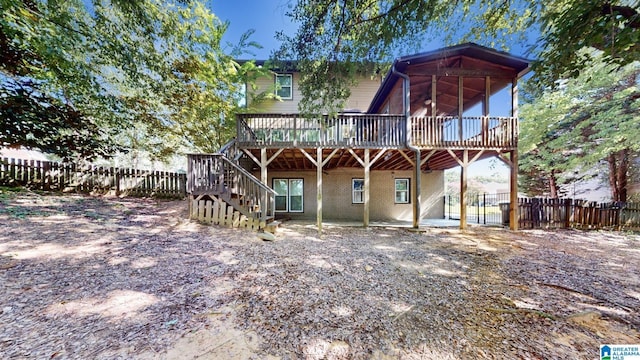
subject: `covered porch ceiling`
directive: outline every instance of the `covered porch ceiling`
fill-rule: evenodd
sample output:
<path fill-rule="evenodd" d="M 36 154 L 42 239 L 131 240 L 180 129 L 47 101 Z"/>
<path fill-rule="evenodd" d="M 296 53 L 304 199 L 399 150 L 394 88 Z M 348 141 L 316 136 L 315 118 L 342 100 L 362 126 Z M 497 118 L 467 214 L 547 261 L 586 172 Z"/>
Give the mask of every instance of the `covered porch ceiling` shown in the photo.
<path fill-rule="evenodd" d="M 289 148 L 285 149 L 266 149 L 268 159 L 274 158 L 268 165 L 268 171 L 307 171 L 316 170 L 316 167 L 303 152 L 304 151 L 314 159 L 316 158 L 316 148 L 310 148 L 304 149 Z M 370 149 L 370 156 L 372 162 L 375 158 L 370 170 L 410 170 L 414 169 L 412 162 L 415 158 L 414 151 L 406 149 Z M 366 149 L 353 149 L 342 148 L 338 149 L 322 149 L 323 160 L 333 154 L 322 170 L 328 171 L 338 168 L 359 168 L 363 167 L 354 154 L 360 159 L 364 159 Z M 433 152 L 429 150 L 421 150 L 421 160 L 429 158 L 421 167 L 421 171 L 444 170 L 459 166 L 459 164 L 449 151 L 440 149 Z M 497 156 L 499 150 L 468 150 L 468 160 L 474 159 L 477 155 L 476 161 Z M 260 149 L 247 150 L 258 160 L 261 156 Z M 451 150 L 459 160 L 463 158 L 463 150 Z M 259 165 L 252 160 L 252 170 L 259 171 Z"/>
<path fill-rule="evenodd" d="M 410 79 L 410 115 L 420 114 L 420 110 L 430 110 L 432 102 L 436 104 L 436 113 L 430 116 L 458 116 L 461 101 L 465 111 L 483 102 L 487 94 L 494 95 L 512 84 L 529 70 L 529 60 L 472 43 L 468 43 L 430 52 L 402 57 L 393 62 L 395 71 L 390 71 L 368 109 L 367 113 L 381 113 L 387 101 L 396 101 L 402 97 L 402 78 L 399 73 L 407 74 Z M 460 81 L 462 81 L 462 99 L 460 99 Z M 509 114 L 498 114 L 502 116 L 509 116 Z"/>
<path fill-rule="evenodd" d="M 515 71 L 501 66 L 465 56 L 458 56 L 444 59 L 437 62 L 431 62 L 408 67 L 407 72 L 411 79 L 410 87 L 411 101 L 410 107 L 412 114 L 418 112 L 422 109 L 429 109 L 433 96 L 434 84 L 432 79 L 435 75 L 435 96 L 437 115 L 457 116 L 459 112 L 459 76 L 462 76 L 462 100 L 464 111 L 482 103 L 485 97 L 487 84 L 485 77 L 489 77 L 490 96 L 511 85 L 513 79 L 516 75 Z M 484 69 L 482 70 L 466 70 L 468 69 Z M 500 114 L 505 116 L 509 114 Z"/>

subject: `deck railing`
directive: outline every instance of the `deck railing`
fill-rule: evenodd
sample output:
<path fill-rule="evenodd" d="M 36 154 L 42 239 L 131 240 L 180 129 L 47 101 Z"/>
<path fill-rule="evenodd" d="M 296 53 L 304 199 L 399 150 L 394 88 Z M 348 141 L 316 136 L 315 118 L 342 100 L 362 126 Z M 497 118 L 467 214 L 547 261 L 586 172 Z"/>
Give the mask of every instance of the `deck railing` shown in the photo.
<path fill-rule="evenodd" d="M 405 145 L 406 127 L 405 117 L 398 115 L 341 114 L 335 117 L 323 116 L 315 118 L 307 118 L 297 114 L 240 114 L 238 118 L 238 135 L 237 139 L 239 146 L 278 147 L 357 147 L 361 148 L 376 147 L 401 147 Z"/>
<path fill-rule="evenodd" d="M 237 121 L 238 131 L 237 143 L 242 147 L 347 147 L 359 148 L 402 147 L 406 145 L 407 126 L 403 115 L 350 114 L 340 114 L 335 117 L 322 116 L 315 118 L 306 118 L 297 114 L 240 114 Z M 411 143 L 415 146 L 425 148 L 479 148 L 515 148 L 517 144 L 518 123 L 516 117 L 443 117 L 411 117 Z"/>
<path fill-rule="evenodd" d="M 275 192 L 246 170 L 227 158 L 222 154 L 188 154 L 188 169 L 187 192 L 192 195 L 216 195 L 226 202 L 232 205 L 245 216 L 264 219 L 275 216 Z"/>
<path fill-rule="evenodd" d="M 458 117 L 411 117 L 411 138 L 413 146 L 429 148 L 476 148 L 480 149 L 487 148 L 515 148 L 517 144 L 518 126 L 517 117 Z"/>

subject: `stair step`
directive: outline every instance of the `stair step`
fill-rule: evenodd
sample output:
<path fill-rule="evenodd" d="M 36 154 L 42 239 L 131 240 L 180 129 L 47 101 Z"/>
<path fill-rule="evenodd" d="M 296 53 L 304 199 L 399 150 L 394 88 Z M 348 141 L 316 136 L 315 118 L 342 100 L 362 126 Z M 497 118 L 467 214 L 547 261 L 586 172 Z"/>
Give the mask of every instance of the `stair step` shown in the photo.
<path fill-rule="evenodd" d="M 267 232 L 274 234 L 278 231 L 277 230 L 281 224 L 281 222 L 279 221 L 272 221 L 268 223 L 267 224 L 264 230 Z"/>
<path fill-rule="evenodd" d="M 269 232 L 265 232 L 258 232 L 257 234 L 258 238 L 259 238 L 265 241 L 275 241 L 275 235 Z"/>

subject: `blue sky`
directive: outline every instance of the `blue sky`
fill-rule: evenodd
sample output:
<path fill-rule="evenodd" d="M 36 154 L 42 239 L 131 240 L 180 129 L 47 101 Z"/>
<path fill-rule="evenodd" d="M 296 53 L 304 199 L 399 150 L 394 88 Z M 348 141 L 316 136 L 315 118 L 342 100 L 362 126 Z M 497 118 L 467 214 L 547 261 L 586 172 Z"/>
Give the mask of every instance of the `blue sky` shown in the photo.
<path fill-rule="evenodd" d="M 213 13 L 219 18 L 224 21 L 229 21 L 230 24 L 223 40 L 236 44 L 243 33 L 251 29 L 256 30 L 250 39 L 262 45 L 263 49 L 252 49 L 256 59 L 266 59 L 270 56 L 271 51 L 278 47 L 278 43 L 274 38 L 277 31 L 283 31 L 290 35 L 294 35 L 296 27 L 285 14 L 289 8 L 289 3 L 293 4 L 294 1 L 282 0 L 210 0 L 209 6 Z M 249 56 L 244 56 L 248 58 L 254 58 Z"/>
<path fill-rule="evenodd" d="M 255 56 L 246 55 L 242 58 L 266 60 L 273 50 L 277 48 L 279 44 L 274 38 L 277 31 L 282 31 L 291 36 L 295 34 L 296 26 L 285 14 L 296 2 L 296 0 L 209 0 L 207 4 L 214 14 L 222 20 L 231 23 L 224 37 L 224 41 L 236 44 L 242 34 L 251 29 L 256 30 L 250 39 L 262 45 L 263 49 L 251 49 Z M 512 43 L 510 53 L 526 57 L 525 50 L 528 44 Z M 418 52 L 436 50 L 444 45 L 441 41 L 426 42 Z M 397 56 L 407 55 L 409 54 L 397 54 Z"/>

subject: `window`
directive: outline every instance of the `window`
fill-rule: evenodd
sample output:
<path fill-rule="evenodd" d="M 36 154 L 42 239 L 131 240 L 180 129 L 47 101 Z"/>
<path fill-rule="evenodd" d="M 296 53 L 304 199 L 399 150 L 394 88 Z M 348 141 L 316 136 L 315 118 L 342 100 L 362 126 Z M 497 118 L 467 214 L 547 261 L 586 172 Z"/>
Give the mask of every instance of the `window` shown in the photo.
<path fill-rule="evenodd" d="M 278 212 L 303 212 L 303 179 L 273 179 L 273 188 L 277 195 L 275 196 L 276 210 Z"/>
<path fill-rule="evenodd" d="M 241 108 L 247 108 L 247 92 L 246 83 L 242 84 L 238 92 L 239 92 L 238 101 L 238 106 Z"/>
<path fill-rule="evenodd" d="M 352 179 L 352 203 L 356 204 L 359 203 L 364 203 L 364 179 Z"/>
<path fill-rule="evenodd" d="M 395 203 L 399 203 L 404 204 L 409 203 L 409 179 L 395 179 Z"/>
<path fill-rule="evenodd" d="M 292 94 L 293 90 L 292 85 L 293 83 L 292 78 L 292 74 L 275 74 L 275 84 L 276 88 L 275 93 L 278 96 L 283 99 L 289 99 L 289 100 L 293 98 Z"/>

